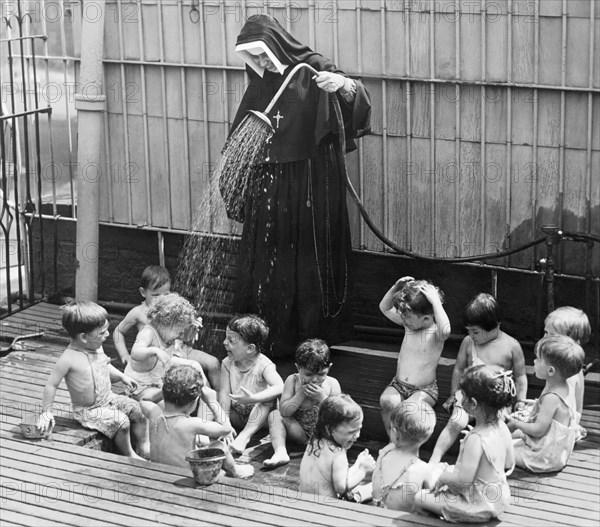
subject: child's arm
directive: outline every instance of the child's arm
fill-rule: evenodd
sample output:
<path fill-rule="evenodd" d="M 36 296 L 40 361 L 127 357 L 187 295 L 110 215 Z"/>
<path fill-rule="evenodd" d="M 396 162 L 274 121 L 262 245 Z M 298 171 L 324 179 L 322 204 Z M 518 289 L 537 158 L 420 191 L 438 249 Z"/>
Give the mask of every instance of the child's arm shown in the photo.
<path fill-rule="evenodd" d="M 375 461 L 369 453 L 368 449 L 365 450 L 359 454 L 353 466 L 348 469 L 348 461 L 345 451 L 334 459 L 332 469 L 332 481 L 335 491 L 339 494 L 344 494 L 358 485 L 365 477 L 368 473 L 373 471 L 375 467 Z"/>
<path fill-rule="evenodd" d="M 206 385 L 201 388 L 201 398 L 211 411 L 214 417 L 214 422 L 227 427 L 229 430 L 220 435 L 229 434 L 232 430 L 227 414 L 219 403 L 218 400 L 216 391 Z M 204 435 L 210 435 L 209 433 Z"/>
<path fill-rule="evenodd" d="M 341 387 L 340 384 L 337 379 L 336 379 L 332 377 L 328 377 L 331 382 L 331 389 L 329 395 L 329 396 L 338 395 L 342 393 Z"/>
<path fill-rule="evenodd" d="M 152 330 L 148 328 L 143 328 L 138 334 L 131 351 L 131 358 L 137 361 L 143 361 L 153 356 L 157 356 L 162 362 L 166 362 L 168 359 L 168 353 L 164 350 L 157 346 L 152 345 L 154 338 Z"/>
<path fill-rule="evenodd" d="M 448 411 L 450 412 L 455 402 L 455 394 L 459 388 L 459 384 L 463 373 L 467 365 L 467 351 L 469 343 L 472 340 L 467 335 L 461 343 L 453 371 L 451 381 L 450 396 L 442 406 Z"/>
<path fill-rule="evenodd" d="M 269 387 L 259 392 L 253 394 L 250 391 L 243 387 L 239 387 L 244 393 L 244 395 L 238 394 L 229 394 L 230 398 L 235 400 L 241 404 L 255 404 L 267 402 L 277 398 L 282 394 L 284 384 L 283 380 L 276 370 L 275 364 L 271 364 L 264 369 L 263 376 Z"/>
<path fill-rule="evenodd" d="M 218 401 L 223 410 L 227 416 L 229 415 L 231 406 L 231 400 L 229 394 L 231 390 L 230 377 L 230 373 L 227 369 L 224 361 L 221 365 L 221 378 L 220 387 L 218 395 Z"/>
<path fill-rule="evenodd" d="M 516 339 L 513 339 L 512 356 L 512 370 L 515 383 L 517 402 L 525 402 L 527 395 L 527 379 L 524 355 L 521 346 Z"/>
<path fill-rule="evenodd" d="M 414 278 L 407 276 L 399 279 L 388 291 L 384 296 L 379 305 L 379 307 L 384 316 L 396 324 L 403 326 L 404 324 L 402 318 L 393 305 L 393 299 L 396 293 L 402 289 L 407 282 L 414 280 Z"/>
<path fill-rule="evenodd" d="M 295 414 L 295 413 L 306 397 L 306 395 L 301 385 L 300 381 L 296 381 L 296 375 L 292 374 L 286 379 L 281 398 L 279 407 L 280 413 L 282 417 L 290 417 Z M 298 384 L 299 389 L 296 389 L 296 384 Z"/>
<path fill-rule="evenodd" d="M 466 437 L 463 448 L 464 452 L 459 461 L 452 471 L 446 470 L 441 474 L 434 488 L 438 489 L 444 486 L 464 488 L 472 484 L 480 462 L 483 451 L 480 437 L 474 434 L 471 434 Z"/>
<path fill-rule="evenodd" d="M 431 304 L 433 308 L 433 312 L 437 328 L 437 335 L 439 340 L 444 341 L 450 336 L 451 328 L 450 321 L 444 309 L 437 289 L 432 284 L 425 284 L 420 289 L 421 291 Z"/>
<path fill-rule="evenodd" d="M 126 346 L 125 337 L 132 327 L 136 326 L 138 321 L 137 313 L 138 307 L 137 307 L 130 310 L 122 321 L 118 324 L 113 333 L 113 339 L 115 347 L 123 364 L 128 363 L 130 356 Z"/>
<path fill-rule="evenodd" d="M 52 430 L 55 422 L 52 413 L 52 405 L 53 405 L 57 389 L 64 377 L 68 374 L 70 367 L 68 359 L 63 354 L 57 361 L 45 386 L 42 399 L 42 411 L 37 424 L 43 432 Z"/>
<path fill-rule="evenodd" d="M 515 413 L 507 417 L 510 428 L 518 429 L 527 435 L 536 438 L 543 437 L 547 432 L 550 427 L 555 414 L 560 403 L 560 399 L 553 393 L 549 393 L 542 398 L 539 410 L 537 414 L 535 422 L 524 422 L 514 418 Z"/>
<path fill-rule="evenodd" d="M 122 382 L 125 386 L 131 390 L 135 390 L 137 387 L 137 383 L 132 379 L 128 376 L 121 372 L 109 363 L 109 373 L 111 382 Z"/>
<path fill-rule="evenodd" d="M 575 381 L 573 385 L 575 394 L 576 410 L 581 415 L 583 408 L 584 390 L 585 384 L 583 371 L 580 371 L 575 377 L 574 381 Z"/>

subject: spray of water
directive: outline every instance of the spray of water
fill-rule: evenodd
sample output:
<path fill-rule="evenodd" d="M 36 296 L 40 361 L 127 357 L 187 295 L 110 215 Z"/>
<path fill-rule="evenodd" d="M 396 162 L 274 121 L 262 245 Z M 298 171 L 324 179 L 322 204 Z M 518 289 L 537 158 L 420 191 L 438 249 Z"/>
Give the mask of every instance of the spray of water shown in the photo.
<path fill-rule="evenodd" d="M 222 235 L 215 236 L 215 217 L 222 200 L 230 219 L 243 222 L 245 205 L 251 177 L 255 166 L 264 156 L 265 148 L 273 132 L 267 122 L 250 112 L 242 121 L 226 142 L 212 178 L 213 182 L 205 192 L 195 213 L 192 227 L 185 239 L 173 288 L 192 302 L 203 317 L 205 329 L 200 336 L 200 347 L 217 355 L 222 348 L 222 336 L 215 332 L 216 327 L 222 329 L 226 320 L 232 315 L 235 284 L 235 265 L 236 253 L 235 240 L 232 236 Z"/>

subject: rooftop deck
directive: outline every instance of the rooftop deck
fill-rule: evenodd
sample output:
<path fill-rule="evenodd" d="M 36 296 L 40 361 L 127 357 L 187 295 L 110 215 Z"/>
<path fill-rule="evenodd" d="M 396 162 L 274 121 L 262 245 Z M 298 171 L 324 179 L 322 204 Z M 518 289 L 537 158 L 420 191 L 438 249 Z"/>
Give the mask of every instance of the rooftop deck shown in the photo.
<path fill-rule="evenodd" d="M 24 333 L 45 329 L 43 339 L 27 341 L 28 350 L 14 351 L 0 360 L 0 480 L 3 525 L 209 525 L 447 525 L 440 520 L 338 501 L 320 502 L 309 496 L 301 496 L 298 489 L 298 472 L 302 451 L 293 451 L 290 465 L 270 471 L 261 471 L 262 461 L 271 454 L 268 437 L 252 444 L 242 458 L 256 466 L 255 478 L 245 481 L 224 478 L 218 483 L 205 488 L 196 485 L 189 470 L 125 458 L 109 452 L 110 443 L 98 433 L 84 429 L 72 419 L 69 396 L 63 383 L 55 400 L 62 406 L 51 440 L 33 441 L 24 439 L 17 425 L 27 413 L 39 412 L 42 390 L 52 367 L 67 341 L 60 324 L 60 313 L 57 306 L 42 303 L 0 321 L 0 337 L 4 339 Z M 588 437 L 577 445 L 569 464 L 562 472 L 539 477 L 517 470 L 511 479 L 512 506 L 494 525 L 597 525 L 600 520 L 600 412 L 597 382 L 587 384 L 583 423 L 588 430 Z M 389 376 L 389 364 L 394 357 L 385 350 L 369 354 L 354 345 L 336 350 L 335 374 L 344 389 L 365 407 L 364 443 L 374 455 L 382 445 L 376 441 L 376 401 L 382 385 Z M 448 390 L 452 360 L 445 358 L 438 371 L 443 397 Z M 290 364 L 281 364 L 281 372 L 284 376 Z M 365 381 L 357 382 L 360 372 L 366 372 Z M 439 427 L 443 426 L 443 413 L 439 413 Z M 530 377 L 533 391 L 540 388 Z"/>

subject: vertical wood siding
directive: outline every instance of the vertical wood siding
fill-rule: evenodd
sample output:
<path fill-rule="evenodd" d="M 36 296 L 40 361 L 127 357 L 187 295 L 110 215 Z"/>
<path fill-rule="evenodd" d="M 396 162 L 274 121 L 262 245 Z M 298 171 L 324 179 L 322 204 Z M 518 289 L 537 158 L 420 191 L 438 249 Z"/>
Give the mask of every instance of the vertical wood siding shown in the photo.
<path fill-rule="evenodd" d="M 234 54 L 235 39 L 247 16 L 263 12 L 273 15 L 296 36 L 336 62 L 350 75 L 362 78 L 372 95 L 372 134 L 361 140 L 359 150 L 348 157 L 349 174 L 368 211 L 388 237 L 410 250 L 442 257 L 475 255 L 517 246 L 541 235 L 540 225 L 554 222 L 567 231 L 600 232 L 600 2 L 596 0 L 242 0 L 234 1 L 114 0 L 107 2 L 105 53 L 107 99 L 105 161 L 112 171 L 102 191 L 102 220 L 118 224 L 147 225 L 168 230 L 189 230 L 198 207 L 210 207 L 211 215 L 196 228 L 211 234 L 240 234 L 239 226 L 226 218 L 212 171 L 245 87 L 244 67 Z M 365 227 L 353 204 L 349 204 L 354 246 L 358 249 L 385 252 L 383 244 Z M 585 274 L 585 247 L 565 242 L 558 255 L 559 272 Z M 532 268 L 545 251 L 542 246 L 495 262 L 509 267 Z M 594 275 L 600 274 L 600 247 L 595 248 L 592 257 Z M 190 19 L 190 5 L 197 5 L 196 23 Z"/>

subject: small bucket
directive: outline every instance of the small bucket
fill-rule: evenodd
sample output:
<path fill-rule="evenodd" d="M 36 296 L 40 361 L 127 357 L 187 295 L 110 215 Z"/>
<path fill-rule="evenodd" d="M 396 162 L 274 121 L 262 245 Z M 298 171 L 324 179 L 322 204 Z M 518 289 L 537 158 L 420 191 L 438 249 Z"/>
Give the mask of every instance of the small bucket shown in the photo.
<path fill-rule="evenodd" d="M 37 426 L 38 416 L 35 414 L 26 414 L 24 419 L 19 425 L 22 433 L 26 438 L 31 439 L 44 439 L 50 437 L 50 430 L 43 433 L 38 425 Z"/>
<path fill-rule="evenodd" d="M 188 452 L 185 459 L 190 465 L 195 481 L 200 485 L 209 485 L 215 482 L 219 476 L 222 465 L 225 458 L 225 453 L 219 448 L 205 447 Z"/>

